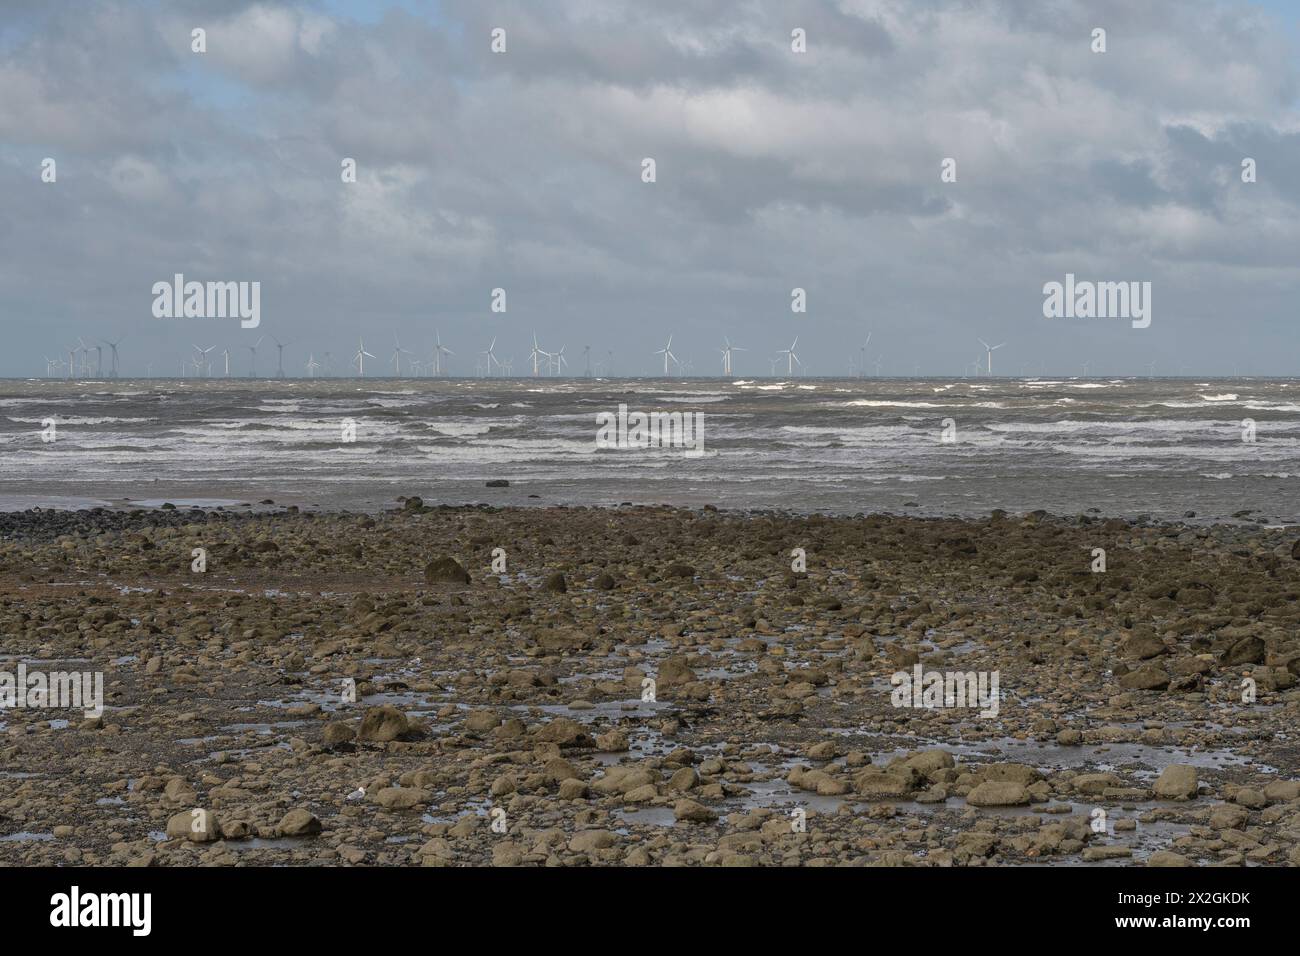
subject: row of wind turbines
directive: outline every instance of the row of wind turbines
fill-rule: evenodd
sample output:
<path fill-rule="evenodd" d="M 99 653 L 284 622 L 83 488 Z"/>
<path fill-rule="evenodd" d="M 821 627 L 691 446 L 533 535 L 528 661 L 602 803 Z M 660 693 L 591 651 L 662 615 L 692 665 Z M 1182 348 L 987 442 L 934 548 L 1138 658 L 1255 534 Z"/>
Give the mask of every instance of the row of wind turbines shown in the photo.
<path fill-rule="evenodd" d="M 120 378 L 120 359 L 118 349 L 125 337 L 88 344 L 81 338 L 65 349 L 67 359 L 45 356 L 47 378 L 64 371 L 67 378 Z M 440 332 L 435 331 L 435 342 L 430 352 L 423 356 L 402 346 L 397 334 L 387 363 L 395 377 L 445 376 L 450 374 L 449 359 L 457 354 L 441 342 Z M 231 348 L 226 348 L 214 356 L 217 347 L 193 345 L 193 354 L 179 360 L 181 378 L 214 378 L 214 363 L 219 367 L 218 377 L 231 377 Z M 532 377 L 563 376 L 569 367 L 565 344 L 552 351 L 542 348 L 534 332 L 528 358 Z M 496 353 L 497 337 L 493 337 L 475 367 L 475 377 L 513 377 L 514 356 L 502 358 Z M 770 374 L 776 377 L 780 364 L 785 364 L 787 377 L 811 374 L 797 352 L 797 335 L 788 348 L 776 350 L 776 355 L 768 359 Z M 662 375 L 688 375 L 694 370 L 690 361 L 673 353 L 671 334 L 664 347 L 653 351 L 657 366 L 662 359 Z M 962 377 L 969 373 L 993 376 L 993 352 L 1006 346 L 1006 342 L 993 345 L 979 338 L 984 353 L 963 367 Z M 584 377 L 612 375 L 613 351 L 606 351 L 606 360 L 593 363 L 591 346 L 583 347 Z M 333 354 L 326 350 L 320 362 L 310 353 L 304 367 L 309 378 L 336 375 Z M 372 369 L 378 357 L 367 349 L 361 336 L 348 364 L 361 378 L 366 376 L 368 358 Z M 750 351 L 724 337 L 723 347 L 718 349 L 723 377 L 735 375 L 735 353 Z M 849 359 L 850 377 L 866 377 L 868 366 L 867 352 L 873 333 L 869 333 L 858 350 L 858 360 Z M 262 336 L 254 343 L 237 347 L 248 350 L 247 378 L 257 377 L 256 358 L 268 336 Z M 292 343 L 270 336 L 276 350 L 276 378 L 285 378 L 284 352 Z M 875 376 L 881 375 L 883 354 L 874 358 Z M 1155 361 L 1147 364 L 1148 376 L 1155 377 Z M 109 364 L 106 377 L 104 368 L 105 348 L 108 352 Z M 1090 363 L 1083 362 L 1083 376 L 1088 377 Z M 152 363 L 147 372 L 152 377 Z"/>
<path fill-rule="evenodd" d="M 67 378 L 104 378 L 103 353 L 106 346 L 110 351 L 109 379 L 120 377 L 119 346 L 125 337 L 113 341 L 101 340 L 101 344 L 87 345 L 82 337 L 66 349 L 68 359 L 45 357 L 47 378 L 65 369 Z M 402 345 L 396 333 L 389 363 L 395 377 L 410 376 L 442 376 L 450 374 L 447 360 L 457 354 L 442 343 L 439 331 L 430 355 L 423 357 Z M 217 346 L 193 345 L 193 353 L 180 359 L 179 372 L 181 378 L 214 378 L 214 364 L 220 368 L 217 377 L 231 377 L 231 348 L 225 348 L 214 357 Z M 565 344 L 553 351 L 542 348 L 534 332 L 528 357 L 532 376 L 562 376 L 569 367 Z M 502 358 L 496 353 L 497 337 L 493 337 L 475 368 L 476 377 L 511 377 L 514 373 L 514 356 Z M 770 373 L 775 376 L 784 360 L 787 376 L 810 374 L 807 365 L 799 356 L 797 335 L 788 348 L 778 349 L 775 357 L 769 359 Z M 653 355 L 662 359 L 663 375 L 689 375 L 693 370 L 692 362 L 673 353 L 671 334 L 664 348 L 653 351 Z M 608 362 L 596 361 L 593 366 L 591 346 L 583 347 L 584 376 L 612 375 L 613 351 L 606 351 Z M 311 352 L 304 366 L 308 377 L 336 374 L 332 352 L 325 351 L 321 362 Z M 724 347 L 717 350 L 721 357 L 721 372 L 725 376 L 735 375 L 735 353 L 750 351 L 724 337 Z M 366 360 L 378 361 L 376 354 L 368 351 L 361 336 L 348 364 L 361 377 L 366 377 Z M 257 377 L 257 353 L 268 337 L 263 335 L 254 343 L 237 347 L 248 351 L 247 378 Z M 276 378 L 285 378 L 284 350 L 292 344 L 271 336 L 276 352 Z M 862 376 L 866 371 L 866 349 L 872 337 L 870 332 L 860 349 L 861 361 L 856 370 Z M 981 341 L 987 351 L 988 374 L 992 374 L 992 351 L 1004 345 L 989 346 Z M 882 356 L 875 359 L 875 374 L 880 375 Z M 153 363 L 149 363 L 147 372 L 152 377 Z M 95 352 L 93 365 L 89 356 Z"/>
<path fill-rule="evenodd" d="M 119 358 L 118 347 L 125 338 L 120 336 L 117 341 L 100 340 L 96 345 L 87 345 L 82 337 L 78 337 L 76 344 L 68 346 L 62 350 L 68 357 L 66 362 L 60 357 L 61 353 L 56 351 L 56 357 L 44 356 L 47 377 L 54 377 L 56 372 L 66 368 L 68 378 L 78 377 L 87 378 L 104 378 L 103 355 L 105 346 L 110 350 L 110 367 L 107 377 L 115 379 L 119 377 Z M 95 361 L 92 368 L 90 357 L 91 351 L 95 351 Z"/>

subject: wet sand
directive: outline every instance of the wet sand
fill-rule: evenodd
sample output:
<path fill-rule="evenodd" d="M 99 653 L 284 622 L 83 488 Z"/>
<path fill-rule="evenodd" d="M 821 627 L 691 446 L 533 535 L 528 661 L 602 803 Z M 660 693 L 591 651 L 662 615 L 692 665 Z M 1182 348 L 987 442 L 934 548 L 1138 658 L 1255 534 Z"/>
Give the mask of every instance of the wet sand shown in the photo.
<path fill-rule="evenodd" d="M 262 509 L 26 512 L 0 516 L 0 669 L 100 670 L 106 694 L 104 715 L 30 708 L 0 710 L 0 864 L 767 865 L 1300 865 L 1300 689 L 1300 564 L 1296 529 L 1166 525 L 1087 516 L 999 515 L 978 521 L 881 516 L 837 518 L 645 508 L 446 508 L 413 502 L 383 515 L 313 514 Z M 974 707 L 895 707 L 891 674 L 922 670 L 999 675 L 996 716 Z M 193 548 L 207 550 L 206 572 L 191 570 Z M 1093 572 L 1094 548 L 1106 549 L 1106 571 Z"/>

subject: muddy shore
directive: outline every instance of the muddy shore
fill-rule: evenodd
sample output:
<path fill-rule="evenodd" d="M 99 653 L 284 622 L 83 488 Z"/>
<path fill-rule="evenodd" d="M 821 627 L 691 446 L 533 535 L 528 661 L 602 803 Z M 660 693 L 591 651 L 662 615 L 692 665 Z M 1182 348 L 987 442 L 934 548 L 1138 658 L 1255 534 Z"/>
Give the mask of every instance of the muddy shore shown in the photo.
<path fill-rule="evenodd" d="M 1036 513 L 967 520 L 877 516 L 838 518 L 645 508 L 431 508 L 415 499 L 383 515 L 178 510 L 27 512 L 0 515 L 0 670 L 102 671 L 103 715 L 21 706 L 0 711 L 0 863 L 147 865 L 1014 865 L 1300 865 L 1300 531 L 1239 525 L 1191 526 Z M 898 706 L 891 675 L 921 671 L 998 676 L 996 714 L 971 706 Z"/>

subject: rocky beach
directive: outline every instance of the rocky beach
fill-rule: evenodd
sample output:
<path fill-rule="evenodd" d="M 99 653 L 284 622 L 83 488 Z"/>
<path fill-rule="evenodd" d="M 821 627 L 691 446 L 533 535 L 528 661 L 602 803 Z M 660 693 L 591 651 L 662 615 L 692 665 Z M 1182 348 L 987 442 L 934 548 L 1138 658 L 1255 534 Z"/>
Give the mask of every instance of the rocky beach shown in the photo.
<path fill-rule="evenodd" d="M 312 512 L 291 507 L 107 509 L 0 514 L 0 670 L 102 672 L 103 713 L 14 706 L 0 712 L 0 865 L 491 865 L 1300 866 L 1300 689 L 1300 547 L 1296 529 L 1243 520 L 1205 525 L 1036 512 L 971 518 L 804 515 L 658 507 L 449 507 L 407 498 L 383 513 Z M 899 704 L 896 674 L 997 675 L 996 707 Z"/>

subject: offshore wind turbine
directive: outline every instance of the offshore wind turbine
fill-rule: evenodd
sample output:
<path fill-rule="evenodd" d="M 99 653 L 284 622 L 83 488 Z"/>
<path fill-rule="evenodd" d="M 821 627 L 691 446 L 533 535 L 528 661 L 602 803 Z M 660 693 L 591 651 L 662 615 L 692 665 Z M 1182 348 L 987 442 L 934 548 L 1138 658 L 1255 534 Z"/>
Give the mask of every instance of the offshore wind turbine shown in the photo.
<path fill-rule="evenodd" d="M 486 357 L 486 376 L 491 378 L 493 363 L 495 363 L 499 366 L 500 364 L 495 355 L 494 349 L 496 341 L 496 337 L 494 335 L 488 348 L 480 353 Z"/>
<path fill-rule="evenodd" d="M 210 363 L 208 359 L 208 354 L 215 349 L 215 345 L 204 349 L 194 344 L 195 351 L 199 353 L 200 360 L 199 364 L 205 371 L 199 373 L 201 377 L 205 377 L 210 374 Z"/>
<path fill-rule="evenodd" d="M 1006 343 L 1001 343 L 995 346 L 990 346 L 981 339 L 977 339 L 986 350 L 987 366 L 987 376 L 992 377 L 992 352 L 997 349 L 1003 347 Z"/>
<path fill-rule="evenodd" d="M 391 360 L 395 367 L 395 377 L 401 378 L 400 364 L 401 356 L 404 353 L 410 355 L 415 354 L 401 347 L 397 334 L 394 332 L 394 338 L 395 346 Z"/>
<path fill-rule="evenodd" d="M 442 365 L 442 355 L 454 355 L 454 352 L 442 345 L 440 338 L 440 334 L 436 329 L 435 334 L 436 344 L 434 354 L 434 375 L 437 376 L 443 374 Z"/>
<path fill-rule="evenodd" d="M 669 376 L 669 364 L 670 358 L 673 362 L 677 361 L 676 357 L 671 350 L 672 335 L 670 335 L 665 348 L 653 352 L 657 355 L 662 354 L 664 357 L 664 376 Z"/>
<path fill-rule="evenodd" d="M 532 371 L 533 377 L 538 377 L 538 359 L 542 356 L 546 356 L 548 369 L 549 369 L 550 355 L 539 347 L 535 331 L 533 332 L 533 342 L 529 357 L 532 363 Z"/>
<path fill-rule="evenodd" d="M 747 349 L 740 347 L 734 346 L 730 343 L 729 338 L 724 337 L 725 349 L 719 350 L 723 356 L 723 374 L 729 376 L 733 374 L 733 358 L 732 353 L 736 351 L 746 351 Z"/>
<path fill-rule="evenodd" d="M 356 370 L 361 377 L 365 378 L 365 360 L 375 358 L 365 350 L 365 342 L 361 341 L 361 336 L 356 336 L 356 355 L 352 356 L 352 362 L 356 362 Z"/>
<path fill-rule="evenodd" d="M 244 347 L 250 349 L 250 361 L 249 378 L 255 377 L 255 364 L 256 350 L 264 340 L 265 336 L 261 336 L 254 345 L 250 346 L 246 345 Z"/>
<path fill-rule="evenodd" d="M 803 369 L 803 364 L 794 351 L 797 346 L 798 337 L 796 336 L 790 348 L 783 350 L 778 350 L 778 353 L 787 355 L 787 362 L 788 366 L 787 375 L 792 377 L 794 365 L 797 363 Z"/>
<path fill-rule="evenodd" d="M 278 362 L 277 377 L 283 379 L 285 376 L 283 366 L 283 350 L 289 343 L 282 343 L 273 335 L 271 336 L 277 347 L 278 351 Z"/>
<path fill-rule="evenodd" d="M 860 348 L 860 354 L 859 373 L 860 377 L 865 377 L 866 362 L 865 353 L 867 347 L 874 332 L 869 332 L 866 339 Z"/>
<path fill-rule="evenodd" d="M 565 350 L 568 346 L 564 345 L 557 352 L 550 356 L 554 366 L 554 373 L 557 377 L 562 374 L 562 367 L 567 368 L 567 360 L 564 355 Z"/>
<path fill-rule="evenodd" d="M 306 366 L 310 377 L 314 379 L 316 369 L 320 367 L 320 363 L 315 362 L 314 357 L 314 353 L 310 354 Z"/>
<path fill-rule="evenodd" d="M 224 362 L 224 377 L 229 379 L 230 375 L 229 359 L 230 357 L 230 350 L 227 348 L 223 350 L 222 354 Z"/>
<path fill-rule="evenodd" d="M 108 345 L 111 351 L 111 363 L 110 378 L 115 379 L 119 378 L 119 358 L 117 348 L 119 344 L 125 339 L 124 335 L 115 342 L 103 340 L 103 344 Z"/>

